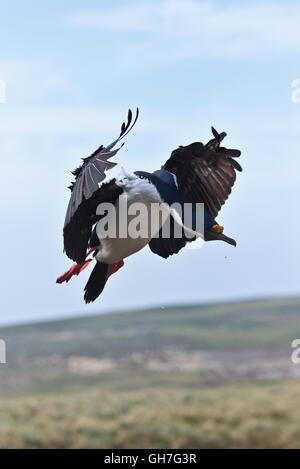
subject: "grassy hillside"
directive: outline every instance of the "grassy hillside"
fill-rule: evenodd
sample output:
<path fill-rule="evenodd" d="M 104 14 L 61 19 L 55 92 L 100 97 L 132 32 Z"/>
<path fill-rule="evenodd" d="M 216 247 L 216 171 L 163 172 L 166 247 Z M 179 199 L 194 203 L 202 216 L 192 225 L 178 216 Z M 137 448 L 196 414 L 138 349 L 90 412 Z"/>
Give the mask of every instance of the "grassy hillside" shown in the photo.
<path fill-rule="evenodd" d="M 247 378 L 271 378 L 275 376 L 289 377 L 298 373 L 298 368 L 292 365 L 290 360 L 292 339 L 300 337 L 300 298 L 265 300 L 208 305 L 183 306 L 79 318 L 75 319 L 10 327 L 0 329 L 0 337 L 7 342 L 7 365 L 0 367 L 0 392 L 4 393 L 61 389 L 68 385 L 72 387 L 97 382 L 99 377 L 106 376 L 105 381 L 119 379 L 118 375 L 133 376 L 129 383 L 124 382 L 124 386 L 144 379 L 145 374 L 150 382 L 177 380 L 178 372 L 195 373 L 199 384 L 209 384 L 230 382 Z"/>
<path fill-rule="evenodd" d="M 300 367 L 291 363 L 291 341 L 300 337 L 300 298 L 293 298 L 167 308 L 79 318 L 68 320 L 1 328 L 0 337 L 7 342 L 7 365 L 0 365 L 0 447 L 178 447 L 300 447 L 300 415 L 296 404 L 300 388 Z"/>
<path fill-rule="evenodd" d="M 1 400 L 0 405 L 0 448 L 205 448 L 300 448 L 300 412 L 298 404 L 300 387 L 297 381 L 266 384 L 225 386 L 199 389 L 178 386 L 175 390 L 171 387 L 147 388 L 132 391 L 102 390 L 101 383 L 96 387 L 75 392 L 61 393 Z"/>

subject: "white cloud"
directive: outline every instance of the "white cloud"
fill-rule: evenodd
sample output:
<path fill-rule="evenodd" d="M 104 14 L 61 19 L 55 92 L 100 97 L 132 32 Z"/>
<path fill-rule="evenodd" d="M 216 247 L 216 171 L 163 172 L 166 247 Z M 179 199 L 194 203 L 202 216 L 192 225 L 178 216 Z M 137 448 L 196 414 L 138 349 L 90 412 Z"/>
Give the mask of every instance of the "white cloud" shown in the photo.
<path fill-rule="evenodd" d="M 5 81 L 6 85 L 6 98 L 7 104 L 16 104 L 20 105 L 29 103 L 31 104 L 39 102 L 41 98 L 45 98 L 49 92 L 67 87 L 69 81 L 64 73 L 48 62 L 12 59 L 10 60 L 0 60 L 0 79 Z"/>
<path fill-rule="evenodd" d="M 136 44 L 136 34 L 139 34 L 139 42 L 142 43 L 149 55 L 159 56 L 163 55 L 169 59 L 196 57 L 235 58 L 254 58 L 292 55 L 298 53 L 300 45 L 299 25 L 300 13 L 300 4 L 285 2 L 278 3 L 272 2 L 261 2 L 237 4 L 217 4 L 213 2 L 202 2 L 194 0 L 166 0 L 158 2 L 138 3 L 107 9 L 74 13 L 67 20 L 67 24 L 75 27 L 88 28 L 98 28 L 101 32 L 126 33 L 126 41 L 130 40 L 130 34 Z"/>

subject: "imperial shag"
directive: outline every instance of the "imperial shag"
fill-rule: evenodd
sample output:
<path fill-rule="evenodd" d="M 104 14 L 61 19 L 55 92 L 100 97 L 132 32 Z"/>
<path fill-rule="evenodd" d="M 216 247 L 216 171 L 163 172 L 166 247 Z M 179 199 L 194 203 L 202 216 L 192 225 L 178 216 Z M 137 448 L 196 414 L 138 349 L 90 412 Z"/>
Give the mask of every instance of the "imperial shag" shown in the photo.
<path fill-rule="evenodd" d="M 117 164 L 109 161 L 124 145 L 114 148 L 130 131 L 136 123 L 139 113 L 138 108 L 134 119 L 129 109 L 127 123 L 122 124 L 120 136 L 106 148 L 102 145 L 90 156 L 83 159 L 83 164 L 74 171 L 75 181 L 70 185 L 71 197 L 67 210 L 63 232 L 65 254 L 76 263 L 64 274 L 57 279 L 57 283 L 68 282 L 74 274 L 78 275 L 93 260 L 87 257 L 92 253 L 96 263 L 85 288 L 84 300 L 88 303 L 94 301 L 102 292 L 108 278 L 125 264 L 123 259 L 140 250 L 148 244 L 152 252 L 165 258 L 177 253 L 188 243 L 193 241 L 201 235 L 195 224 L 198 205 L 204 203 L 204 224 L 202 237 L 205 241 L 220 240 L 236 246 L 235 240 L 225 235 L 222 228 L 215 219 L 221 207 L 229 195 L 236 178 L 236 171 L 242 171 L 241 167 L 234 158 L 241 156 L 239 150 L 222 147 L 219 145 L 226 135 L 225 131 L 220 134 L 212 127 L 213 138 L 205 145 L 199 142 L 180 147 L 172 152 L 170 157 L 160 169 L 152 173 L 137 171 L 133 174 L 127 174 L 124 170 L 121 176 L 99 186 L 106 176 L 105 172 Z M 135 237 L 120 235 L 133 219 L 133 215 L 121 217 L 121 206 L 125 202 L 129 208 L 135 203 L 142 203 L 153 217 L 151 207 L 163 207 L 162 214 L 158 217 L 159 223 L 152 225 L 147 235 Z M 103 218 L 108 224 L 112 215 L 118 220 L 117 235 L 103 235 Z M 191 207 L 191 219 L 189 224 L 184 223 L 184 208 L 188 202 Z M 113 214 L 98 212 L 103 203 L 113 204 Z M 170 228 L 167 238 L 163 232 L 168 221 Z M 174 204 L 183 210 L 173 209 Z M 178 225 L 182 233 L 178 236 Z"/>

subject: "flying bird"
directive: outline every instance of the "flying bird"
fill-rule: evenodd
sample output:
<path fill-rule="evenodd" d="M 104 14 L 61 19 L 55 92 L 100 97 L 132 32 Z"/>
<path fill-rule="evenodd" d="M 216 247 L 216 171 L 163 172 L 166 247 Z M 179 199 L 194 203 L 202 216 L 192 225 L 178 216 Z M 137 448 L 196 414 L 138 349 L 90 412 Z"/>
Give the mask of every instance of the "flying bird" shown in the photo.
<path fill-rule="evenodd" d="M 82 159 L 82 163 L 72 174 L 76 177 L 70 186 L 71 195 L 66 214 L 63 231 L 64 249 L 67 256 L 75 262 L 70 269 L 57 279 L 57 283 L 68 282 L 73 275 L 77 275 L 95 259 L 95 265 L 84 290 L 85 303 L 93 302 L 102 292 L 109 277 L 124 265 L 124 259 L 148 245 L 153 253 L 165 258 L 178 253 L 184 246 L 200 237 L 205 241 L 221 240 L 236 247 L 235 240 L 225 235 L 222 227 L 216 221 L 217 215 L 230 193 L 236 179 L 236 171 L 242 171 L 241 165 L 234 159 L 240 156 L 240 151 L 219 146 L 226 135 L 225 131 L 219 134 L 212 126 L 213 138 L 206 144 L 196 142 L 186 146 L 181 146 L 173 151 L 170 157 L 160 169 L 153 172 L 137 171 L 132 174 L 123 171 L 119 177 L 103 182 L 106 177 L 106 172 L 117 165 L 109 159 L 115 156 L 124 144 L 122 141 L 136 124 L 139 114 L 138 108 L 135 115 L 129 109 L 127 122 L 122 124 L 120 136 L 108 146 L 101 145 L 91 156 Z M 137 214 L 130 210 L 135 204 L 143 204 L 150 227 L 143 236 L 130 236 L 128 229 Z M 204 207 L 203 232 L 199 229 L 197 221 L 200 203 Z M 185 221 L 186 206 L 190 207 L 189 223 Z M 152 217 L 157 214 L 157 223 L 152 223 Z M 109 225 L 113 227 L 112 232 L 105 231 Z M 127 212 L 122 211 L 126 204 Z M 165 232 L 168 223 L 169 229 Z M 151 212 L 153 205 L 155 209 Z"/>

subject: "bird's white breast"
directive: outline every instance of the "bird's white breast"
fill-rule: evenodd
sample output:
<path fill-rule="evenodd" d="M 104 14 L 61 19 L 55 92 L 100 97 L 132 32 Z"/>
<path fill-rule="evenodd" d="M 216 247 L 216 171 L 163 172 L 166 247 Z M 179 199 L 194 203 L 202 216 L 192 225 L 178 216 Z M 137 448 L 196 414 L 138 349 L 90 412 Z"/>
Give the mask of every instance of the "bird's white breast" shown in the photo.
<path fill-rule="evenodd" d="M 96 230 L 101 243 L 101 248 L 96 256 L 98 260 L 109 264 L 117 262 L 140 250 L 147 245 L 153 236 L 158 232 L 168 215 L 168 211 L 163 209 L 160 216 L 157 216 L 162 200 L 155 186 L 144 179 L 141 179 L 136 176 L 131 176 L 130 181 L 122 180 L 119 185 L 123 187 L 124 192 L 119 197 L 115 206 L 115 210 L 108 214 L 107 222 L 113 224 L 112 217 L 115 217 L 116 225 L 116 237 L 110 236 L 103 238 L 100 223 L 98 223 Z M 131 235 L 138 222 L 138 226 L 143 223 L 143 227 L 147 227 L 139 237 L 132 237 Z M 124 206 L 127 212 L 124 217 Z"/>

